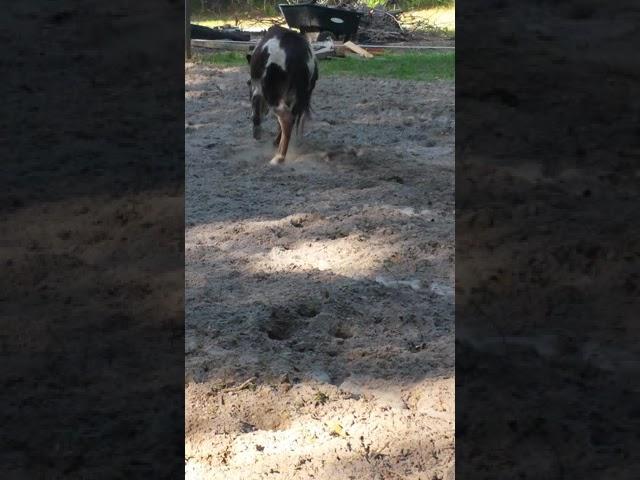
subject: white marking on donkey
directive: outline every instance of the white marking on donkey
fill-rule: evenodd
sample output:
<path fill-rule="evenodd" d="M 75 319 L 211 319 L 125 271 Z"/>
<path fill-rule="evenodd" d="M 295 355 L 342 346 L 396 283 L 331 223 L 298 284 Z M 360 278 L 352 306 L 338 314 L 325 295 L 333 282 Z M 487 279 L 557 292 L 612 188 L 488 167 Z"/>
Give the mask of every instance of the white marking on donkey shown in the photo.
<path fill-rule="evenodd" d="M 279 128 L 274 144 L 279 147 L 270 164 L 278 164 L 284 162 L 294 124 L 299 134 L 303 131 L 305 117 L 309 117 L 311 96 L 318 77 L 317 61 L 310 45 L 305 37 L 295 32 L 278 26 L 270 28 L 254 49 L 253 54 L 248 54 L 247 59 L 250 65 L 250 78 L 249 83 L 252 108 L 253 138 L 260 139 L 262 119 L 272 107 L 278 120 Z"/>

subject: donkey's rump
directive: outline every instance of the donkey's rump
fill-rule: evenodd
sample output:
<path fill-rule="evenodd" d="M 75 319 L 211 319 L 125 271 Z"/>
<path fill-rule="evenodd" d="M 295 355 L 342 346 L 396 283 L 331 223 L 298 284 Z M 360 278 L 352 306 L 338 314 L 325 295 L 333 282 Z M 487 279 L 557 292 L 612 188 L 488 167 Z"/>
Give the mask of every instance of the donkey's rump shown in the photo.
<path fill-rule="evenodd" d="M 270 28 L 258 44 L 252 55 L 248 55 L 251 78 L 249 83 L 251 91 L 252 115 L 255 138 L 259 136 L 261 122 L 268 109 L 272 108 L 277 116 L 280 129 L 276 140 L 279 144 L 278 152 L 271 163 L 279 163 L 285 158 L 293 125 L 299 125 L 305 116 L 309 114 L 311 95 L 318 77 L 317 63 L 311 47 L 306 38 L 296 32 L 277 26 Z"/>

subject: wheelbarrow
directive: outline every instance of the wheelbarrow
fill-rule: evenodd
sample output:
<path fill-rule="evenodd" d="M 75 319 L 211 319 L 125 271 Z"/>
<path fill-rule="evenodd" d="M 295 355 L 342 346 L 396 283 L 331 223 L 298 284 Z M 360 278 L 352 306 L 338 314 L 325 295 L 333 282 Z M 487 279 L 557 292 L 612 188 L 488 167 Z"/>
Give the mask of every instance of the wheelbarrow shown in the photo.
<path fill-rule="evenodd" d="M 357 32 L 360 21 L 361 13 L 348 10 L 317 5 L 313 2 L 292 5 L 286 4 L 280 4 L 279 8 L 289 27 L 297 29 L 308 38 L 309 41 L 322 41 L 330 39 L 348 41 L 354 39 Z"/>

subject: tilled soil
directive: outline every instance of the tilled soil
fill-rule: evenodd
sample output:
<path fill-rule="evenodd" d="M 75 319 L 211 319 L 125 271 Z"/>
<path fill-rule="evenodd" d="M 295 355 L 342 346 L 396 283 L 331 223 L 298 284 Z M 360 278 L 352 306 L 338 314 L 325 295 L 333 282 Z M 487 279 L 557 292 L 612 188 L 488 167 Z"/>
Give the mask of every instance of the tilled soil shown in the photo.
<path fill-rule="evenodd" d="M 295 139 L 284 165 L 269 166 L 276 121 L 269 119 L 262 142 L 252 139 L 246 68 L 217 68 L 196 64 L 186 65 L 186 470 L 187 478 L 381 478 L 453 478 L 454 450 L 454 85 L 451 81 L 431 83 L 361 78 L 321 78 L 312 99 L 315 113 L 303 139 Z"/>

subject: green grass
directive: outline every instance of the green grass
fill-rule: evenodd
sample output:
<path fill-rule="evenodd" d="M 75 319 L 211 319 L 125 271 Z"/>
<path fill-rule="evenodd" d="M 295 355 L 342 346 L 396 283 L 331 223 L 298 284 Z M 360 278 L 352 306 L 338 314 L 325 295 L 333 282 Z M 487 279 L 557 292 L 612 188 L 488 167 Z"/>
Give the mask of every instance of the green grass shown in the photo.
<path fill-rule="evenodd" d="M 320 75 L 330 76 L 335 75 L 346 75 L 391 78 L 406 80 L 430 81 L 444 79 L 453 79 L 455 75 L 455 52 L 430 51 L 426 52 L 393 53 L 377 56 L 368 60 L 357 57 L 337 58 L 320 62 Z"/>
<path fill-rule="evenodd" d="M 319 61 L 320 76 L 352 76 L 390 78 L 409 80 L 427 81 L 453 79 L 455 75 L 455 52 L 428 51 L 427 52 L 388 53 L 369 59 L 363 59 L 359 57 L 335 58 Z M 245 52 L 231 51 L 203 54 L 197 54 L 193 57 L 195 61 L 222 67 L 241 66 L 247 66 Z"/>

